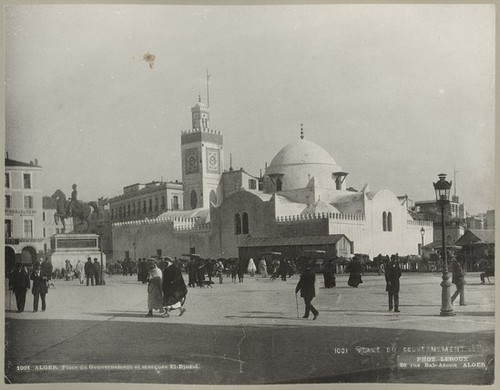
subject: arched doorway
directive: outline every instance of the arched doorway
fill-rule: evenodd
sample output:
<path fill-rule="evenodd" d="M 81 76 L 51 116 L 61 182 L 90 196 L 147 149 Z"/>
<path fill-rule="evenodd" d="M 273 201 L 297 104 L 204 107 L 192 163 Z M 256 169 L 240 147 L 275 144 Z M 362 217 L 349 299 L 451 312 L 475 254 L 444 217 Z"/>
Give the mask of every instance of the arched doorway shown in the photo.
<path fill-rule="evenodd" d="M 37 260 L 37 254 L 36 250 L 32 247 L 24 247 L 21 253 L 21 260 L 22 264 L 34 264 Z"/>
<path fill-rule="evenodd" d="M 13 270 L 15 264 L 16 256 L 14 249 L 10 247 L 6 246 L 5 249 L 5 271 L 7 275 L 12 270 Z"/>

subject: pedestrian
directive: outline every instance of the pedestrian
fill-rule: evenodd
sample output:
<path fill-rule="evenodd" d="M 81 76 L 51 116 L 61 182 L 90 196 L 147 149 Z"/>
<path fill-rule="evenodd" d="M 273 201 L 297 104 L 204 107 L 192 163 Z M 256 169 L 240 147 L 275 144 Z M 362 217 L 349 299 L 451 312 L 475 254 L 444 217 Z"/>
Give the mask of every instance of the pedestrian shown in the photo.
<path fill-rule="evenodd" d="M 216 272 L 216 273 L 219 279 L 219 284 L 223 284 L 224 267 L 223 261 L 219 259 L 219 261 L 218 259 L 215 266 Z"/>
<path fill-rule="evenodd" d="M 30 280 L 25 268 L 21 263 L 16 263 L 14 271 L 11 273 L 9 281 L 9 288 L 14 292 L 16 299 L 17 308 L 17 312 L 20 313 L 24 311 L 27 291 L 30 289 Z"/>
<path fill-rule="evenodd" d="M 162 272 L 157 266 L 155 260 L 149 258 L 147 262 L 149 267 L 148 278 L 148 312 L 145 317 L 153 317 L 153 310 L 158 310 L 163 311 L 162 279 Z"/>
<path fill-rule="evenodd" d="M 45 257 L 45 258 L 41 265 L 41 271 L 48 279 L 49 282 L 52 278 L 53 267 L 51 262 L 49 259 L 49 257 Z"/>
<path fill-rule="evenodd" d="M 267 266 L 266 261 L 264 257 L 262 257 L 259 263 L 259 269 L 262 278 L 267 278 Z"/>
<path fill-rule="evenodd" d="M 207 259 L 209 260 L 205 260 L 205 267 L 209 282 L 211 282 L 211 279 L 213 275 L 214 268 L 213 263 L 211 259 Z"/>
<path fill-rule="evenodd" d="M 323 274 L 324 278 L 324 284 L 325 288 L 331 288 L 336 286 L 335 272 L 336 264 L 334 259 L 333 258 L 328 260 L 329 261 L 324 264 L 324 270 Z"/>
<path fill-rule="evenodd" d="M 286 278 L 288 270 L 288 263 L 285 258 L 283 258 L 280 260 L 279 271 L 280 276 L 281 274 L 281 279 L 282 281 L 286 281 Z"/>
<path fill-rule="evenodd" d="M 93 267 L 94 265 L 94 271 L 95 285 L 100 285 L 100 272 L 101 268 L 97 258 L 94 258 L 94 262 Z"/>
<path fill-rule="evenodd" d="M 196 264 L 195 268 L 196 272 L 196 285 L 199 287 L 203 287 L 205 279 L 205 264 L 203 259 L 199 258 L 198 257 L 195 264 Z"/>
<path fill-rule="evenodd" d="M 164 268 L 162 286 L 163 296 L 164 316 L 169 316 L 169 312 L 173 310 L 179 309 L 179 316 L 182 316 L 186 310 L 183 306 L 186 300 L 187 288 L 180 270 L 173 262 L 170 258 L 166 258 L 166 267 Z"/>
<path fill-rule="evenodd" d="M 80 284 L 83 284 L 85 275 L 84 274 L 84 268 L 82 263 L 79 259 L 75 267 L 75 276 L 79 278 Z"/>
<path fill-rule="evenodd" d="M 32 272 L 30 278 L 33 282 L 32 286 L 33 302 L 33 311 L 37 313 L 38 309 L 39 300 L 41 297 L 42 307 L 42 311 L 46 311 L 46 295 L 48 292 L 48 277 L 42 272 L 41 267 L 36 263 Z"/>
<path fill-rule="evenodd" d="M 305 303 L 305 313 L 303 318 L 308 318 L 311 311 L 313 314 L 313 320 L 316 320 L 319 314 L 319 313 L 314 307 L 311 302 L 315 296 L 315 266 L 313 262 L 310 262 L 305 269 L 301 275 L 298 283 L 295 289 L 296 294 L 300 291 Z"/>
<path fill-rule="evenodd" d="M 89 281 L 90 281 L 92 286 L 94 286 L 94 266 L 92 262 L 91 257 L 88 257 L 87 261 L 84 266 L 84 268 L 86 279 L 86 286 L 89 286 Z"/>
<path fill-rule="evenodd" d="M 73 268 L 71 263 L 69 259 L 66 259 L 65 262 L 65 280 L 68 281 L 72 280 L 74 276 Z"/>
<path fill-rule="evenodd" d="M 348 281 L 348 285 L 356 288 L 363 282 L 361 278 L 362 270 L 362 266 L 361 262 L 356 255 L 354 258 L 353 258 L 348 266 L 350 274 Z"/>
<path fill-rule="evenodd" d="M 186 266 L 188 275 L 188 286 L 191 287 L 195 287 L 196 285 L 197 274 L 196 271 L 196 264 L 195 260 L 192 258 L 187 262 Z"/>
<path fill-rule="evenodd" d="M 242 283 L 244 278 L 244 273 L 246 268 L 243 260 L 238 258 L 237 265 L 238 282 L 241 283 Z"/>
<path fill-rule="evenodd" d="M 253 258 L 250 258 L 248 264 L 247 271 L 251 277 L 254 277 L 255 273 L 257 269 L 254 262 Z"/>
<path fill-rule="evenodd" d="M 401 270 L 397 261 L 393 258 L 386 264 L 385 269 L 386 291 L 388 293 L 389 307 L 389 311 L 392 311 L 393 307 L 395 312 L 400 312 L 399 307 L 399 296 L 400 284 Z"/>
<path fill-rule="evenodd" d="M 452 257 L 451 262 L 451 266 L 453 274 L 452 279 L 452 283 L 456 285 L 457 290 L 455 292 L 451 297 L 451 303 L 452 305 L 457 296 L 460 295 L 459 302 L 460 306 L 466 306 L 465 299 L 465 283 L 466 285 L 465 277 L 465 273 L 462 268 L 460 264 L 457 262 L 456 258 Z"/>
<path fill-rule="evenodd" d="M 233 260 L 230 264 L 230 270 L 231 278 L 233 283 L 236 283 L 236 279 L 238 274 L 238 263 L 237 263 L 234 258 Z"/>

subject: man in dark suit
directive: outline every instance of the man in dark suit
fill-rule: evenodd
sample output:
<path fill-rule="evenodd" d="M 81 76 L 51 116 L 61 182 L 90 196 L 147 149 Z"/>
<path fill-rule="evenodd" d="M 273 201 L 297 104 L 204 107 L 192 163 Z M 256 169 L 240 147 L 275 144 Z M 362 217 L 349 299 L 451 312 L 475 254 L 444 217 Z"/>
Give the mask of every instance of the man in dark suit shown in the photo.
<path fill-rule="evenodd" d="M 315 296 L 315 266 L 313 262 L 310 262 L 306 267 L 300 278 L 295 290 L 296 295 L 300 291 L 305 303 L 305 313 L 303 318 L 308 318 L 310 311 L 313 313 L 313 320 L 316 320 L 319 314 L 312 304 L 312 300 Z"/>
<path fill-rule="evenodd" d="M 100 268 L 101 268 L 97 258 L 94 258 L 94 265 L 93 263 L 94 271 L 94 275 L 95 283 L 96 285 L 100 285 Z"/>
<path fill-rule="evenodd" d="M 465 274 L 461 266 L 454 257 L 451 260 L 451 266 L 453 274 L 452 283 L 456 285 L 457 290 L 455 292 L 451 297 L 451 303 L 452 305 L 457 296 L 460 295 L 459 302 L 460 306 L 466 306 L 465 299 L 465 290 L 464 292 L 466 282 L 465 281 Z"/>
<path fill-rule="evenodd" d="M 401 270 L 395 258 L 391 258 L 388 263 L 385 267 L 386 291 L 388 292 L 389 306 L 389 312 L 394 308 L 394 312 L 400 312 L 399 307 L 399 296 L 400 284 Z"/>
<path fill-rule="evenodd" d="M 9 281 L 9 287 L 14 293 L 16 297 L 17 311 L 19 313 L 23 312 L 25 307 L 26 295 L 27 292 L 30 288 L 30 280 L 28 274 L 25 269 L 20 262 L 15 264 L 15 270 L 11 273 Z"/>
<path fill-rule="evenodd" d="M 42 311 L 46 311 L 46 301 L 45 297 L 48 292 L 48 286 L 47 284 L 48 278 L 41 269 L 41 267 L 37 264 L 35 264 L 30 279 L 33 280 L 32 291 L 33 297 L 34 295 L 33 302 L 33 311 L 36 312 L 38 311 L 39 298 L 41 298 L 42 306 Z"/>
<path fill-rule="evenodd" d="M 86 279 L 86 285 L 89 286 L 89 280 L 91 281 L 91 285 L 94 286 L 94 266 L 92 262 L 91 257 L 88 257 L 87 261 L 84 266 L 84 268 Z"/>

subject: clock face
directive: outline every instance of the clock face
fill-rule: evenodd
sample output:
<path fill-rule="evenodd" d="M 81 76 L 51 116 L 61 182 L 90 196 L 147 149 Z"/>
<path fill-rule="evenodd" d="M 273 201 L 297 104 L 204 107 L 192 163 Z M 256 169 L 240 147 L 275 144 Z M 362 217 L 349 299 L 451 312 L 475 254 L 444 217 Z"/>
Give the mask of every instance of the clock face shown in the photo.
<path fill-rule="evenodd" d="M 219 151 L 215 149 L 212 149 L 208 150 L 207 148 L 207 170 L 208 172 L 217 173 L 219 172 L 219 154 L 218 156 Z"/>

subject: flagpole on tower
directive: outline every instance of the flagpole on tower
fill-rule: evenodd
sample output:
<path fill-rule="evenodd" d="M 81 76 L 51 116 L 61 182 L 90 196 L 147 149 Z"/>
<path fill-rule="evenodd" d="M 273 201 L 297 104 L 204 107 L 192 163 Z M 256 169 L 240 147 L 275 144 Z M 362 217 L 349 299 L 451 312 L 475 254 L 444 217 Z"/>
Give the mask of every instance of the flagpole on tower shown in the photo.
<path fill-rule="evenodd" d="M 209 108 L 209 79 L 211 75 L 209 73 L 207 68 L 206 76 L 207 88 L 207 108 Z"/>

